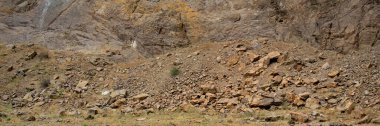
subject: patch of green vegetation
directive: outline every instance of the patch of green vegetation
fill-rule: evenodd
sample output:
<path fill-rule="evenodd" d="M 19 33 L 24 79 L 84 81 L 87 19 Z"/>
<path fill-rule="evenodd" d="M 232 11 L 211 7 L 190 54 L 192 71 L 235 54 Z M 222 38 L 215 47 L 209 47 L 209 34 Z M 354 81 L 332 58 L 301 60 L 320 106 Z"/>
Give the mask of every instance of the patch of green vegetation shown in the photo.
<path fill-rule="evenodd" d="M 170 73 L 170 74 L 172 77 L 176 76 L 180 74 L 180 70 L 178 68 L 175 67 L 171 68 Z"/>

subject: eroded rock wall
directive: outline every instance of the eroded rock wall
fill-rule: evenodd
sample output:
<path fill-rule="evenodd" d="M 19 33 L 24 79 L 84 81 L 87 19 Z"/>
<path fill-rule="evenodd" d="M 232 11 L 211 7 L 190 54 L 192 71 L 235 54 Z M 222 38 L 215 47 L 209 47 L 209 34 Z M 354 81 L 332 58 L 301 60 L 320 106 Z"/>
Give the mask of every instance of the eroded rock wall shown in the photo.
<path fill-rule="evenodd" d="M 242 40 L 246 41 L 255 40 L 261 37 L 291 42 L 296 41 L 308 42 L 323 49 L 337 50 L 342 52 L 365 45 L 372 45 L 379 43 L 380 11 L 380 0 L 232 0 L 126 0 L 105 0 L 91 1 L 69 0 L 20 0 L 11 2 L 3 0 L 0 3 L 1 8 L 0 15 L 0 29 L 3 33 L 0 37 L 3 41 L 12 42 L 31 41 L 39 43 L 44 43 L 52 48 L 76 48 L 97 46 L 107 44 L 112 44 L 123 46 L 135 43 L 137 50 L 147 56 L 163 52 L 171 48 L 185 46 L 191 43 L 197 42 Z"/>

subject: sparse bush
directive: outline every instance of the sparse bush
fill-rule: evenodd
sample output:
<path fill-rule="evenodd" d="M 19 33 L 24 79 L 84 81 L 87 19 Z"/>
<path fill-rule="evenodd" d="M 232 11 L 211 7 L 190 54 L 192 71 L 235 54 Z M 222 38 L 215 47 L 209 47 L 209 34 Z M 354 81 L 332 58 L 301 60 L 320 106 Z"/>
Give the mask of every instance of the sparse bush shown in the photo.
<path fill-rule="evenodd" d="M 45 79 L 40 82 L 40 86 L 41 88 L 45 88 L 49 87 L 50 83 L 50 79 Z"/>
<path fill-rule="evenodd" d="M 180 70 L 177 68 L 173 67 L 172 69 L 171 67 L 170 74 L 172 77 L 176 76 L 180 74 Z"/>

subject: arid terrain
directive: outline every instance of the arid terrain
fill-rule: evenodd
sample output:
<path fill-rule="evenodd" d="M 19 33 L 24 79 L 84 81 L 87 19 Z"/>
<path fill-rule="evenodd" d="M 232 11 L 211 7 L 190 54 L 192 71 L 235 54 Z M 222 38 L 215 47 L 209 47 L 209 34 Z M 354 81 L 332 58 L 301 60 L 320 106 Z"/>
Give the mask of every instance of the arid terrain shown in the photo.
<path fill-rule="evenodd" d="M 36 125 L 123 126 L 158 126 L 209 125 L 213 126 L 268 125 L 322 125 L 335 126 L 358 125 L 380 125 L 380 0 L 208 0 L 99 0 L 95 1 L 67 0 L 0 0 L 0 74 L 0 125 Z"/>

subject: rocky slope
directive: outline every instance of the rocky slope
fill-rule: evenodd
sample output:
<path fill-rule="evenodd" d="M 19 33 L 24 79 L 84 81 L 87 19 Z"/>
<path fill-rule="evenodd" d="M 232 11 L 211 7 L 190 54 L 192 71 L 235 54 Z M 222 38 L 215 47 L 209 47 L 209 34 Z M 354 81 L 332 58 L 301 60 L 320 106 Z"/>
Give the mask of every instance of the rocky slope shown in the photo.
<path fill-rule="evenodd" d="M 131 115 L 139 117 L 162 112 L 189 112 L 193 110 L 218 120 L 220 114 L 241 114 L 249 117 L 239 120 L 248 125 L 263 122 L 275 125 L 311 124 L 334 125 L 379 124 L 380 97 L 379 54 L 380 1 L 374 0 L 210 0 L 102 0 L 93 1 L 73 0 L 0 0 L 0 72 L 5 74 L 0 74 L 0 123 L 15 124 L 26 121 L 38 121 L 32 125 L 54 124 L 63 125 L 71 122 L 75 125 L 84 120 L 100 120 L 108 118 L 116 119 L 125 116 Z M 201 125 L 190 121 L 185 121 L 177 125 Z M 203 125 L 225 125 L 223 121 Z M 148 122 L 139 125 L 151 125 L 156 123 Z M 108 122 L 104 125 L 120 125 Z M 78 119 L 71 121 L 70 117 Z M 261 115 L 262 110 L 267 112 Z"/>
<path fill-rule="evenodd" d="M 4 108 L 3 114 L 13 118 L 5 122 L 16 123 L 18 119 L 25 121 L 55 122 L 54 117 L 79 117 L 83 120 L 94 119 L 100 120 L 105 117 L 115 118 L 114 113 L 130 114 L 139 116 L 160 111 L 180 111 L 187 112 L 194 108 L 205 114 L 218 113 L 255 113 L 262 110 L 271 111 L 275 115 L 260 115 L 249 117 L 247 122 L 254 121 L 274 122 L 290 120 L 288 124 L 300 123 L 319 124 L 326 123 L 331 125 L 340 122 L 339 124 L 378 124 L 379 102 L 379 61 L 379 46 L 368 47 L 359 52 L 353 51 L 345 55 L 332 51 L 322 51 L 304 43 L 296 43 L 274 42 L 274 40 L 263 39 L 262 41 L 211 43 L 204 43 L 194 44 L 187 48 L 177 49 L 163 55 L 158 55 L 153 58 L 136 57 L 132 59 L 127 58 L 131 52 L 125 51 L 108 51 L 108 54 L 87 54 L 64 51 L 50 51 L 37 45 L 15 45 L 1 46 L 1 68 L 1 82 L 3 86 L 0 90 L 4 106 L 9 105 L 9 110 Z M 42 107 L 46 111 L 41 111 Z"/>

